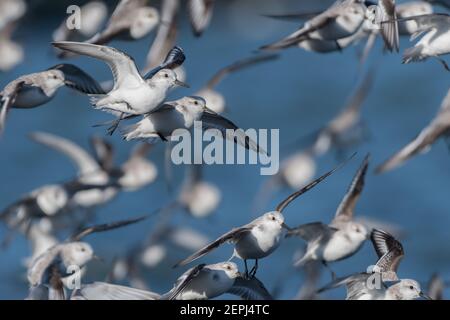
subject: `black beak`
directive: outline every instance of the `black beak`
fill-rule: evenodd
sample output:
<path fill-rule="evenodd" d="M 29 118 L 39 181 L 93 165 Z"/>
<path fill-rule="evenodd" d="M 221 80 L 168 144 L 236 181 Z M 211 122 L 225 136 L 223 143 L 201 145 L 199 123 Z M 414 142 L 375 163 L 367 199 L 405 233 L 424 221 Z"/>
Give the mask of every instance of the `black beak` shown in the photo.
<path fill-rule="evenodd" d="M 431 297 L 422 292 L 421 293 L 420 291 L 419 296 L 427 300 L 433 300 Z"/>
<path fill-rule="evenodd" d="M 175 84 L 179 86 L 181 86 L 186 88 L 190 88 L 191 87 L 187 84 L 181 81 L 180 82 L 177 78 L 177 80 L 175 80 Z"/>
<path fill-rule="evenodd" d="M 287 224 L 283 222 L 281 226 L 285 229 L 289 231 L 293 229 L 291 228 L 287 225 Z"/>

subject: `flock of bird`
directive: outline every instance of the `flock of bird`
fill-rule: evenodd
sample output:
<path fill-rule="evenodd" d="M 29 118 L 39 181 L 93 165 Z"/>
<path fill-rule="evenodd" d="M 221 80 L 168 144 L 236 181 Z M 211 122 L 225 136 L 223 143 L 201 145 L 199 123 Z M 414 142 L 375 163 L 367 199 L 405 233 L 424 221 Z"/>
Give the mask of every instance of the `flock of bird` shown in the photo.
<path fill-rule="evenodd" d="M 222 114 L 226 111 L 225 97 L 214 88 L 230 73 L 279 58 L 278 52 L 294 46 L 318 53 L 339 51 L 366 40 L 360 62 L 365 63 L 378 35 L 382 38 L 387 52 L 399 52 L 399 36 L 421 37 L 413 47 L 404 51 L 403 64 L 435 59 L 450 71 L 442 56 L 450 52 L 450 15 L 434 12 L 435 8 L 450 9 L 450 1 L 409 1 L 397 5 L 394 0 L 365 1 L 359 0 L 338 0 L 323 12 L 305 12 L 270 15 L 266 18 L 297 20 L 302 26 L 291 34 L 270 44 L 262 45 L 258 53 L 230 64 L 220 70 L 197 92 L 173 101 L 167 101 L 168 92 L 178 87 L 186 90 L 185 52 L 177 44 L 178 13 L 186 8 L 194 34 L 199 38 L 213 19 L 215 0 L 186 0 L 163 0 L 158 10 L 144 0 L 121 0 L 108 17 L 108 7 L 101 1 L 89 1 L 81 7 L 82 28 L 70 30 L 64 20 L 53 34 L 54 53 L 63 60 L 82 55 L 104 61 L 111 70 L 113 80 L 101 83 L 77 66 L 65 62 L 43 70 L 21 76 L 7 84 L 1 92 L 0 131 L 7 137 L 7 116 L 14 109 L 36 108 L 49 102 L 63 86 L 89 97 L 93 108 L 114 115 L 113 120 L 97 126 L 107 126 L 107 133 L 113 135 L 118 128 L 124 140 L 140 141 L 124 163 L 116 164 L 114 160 L 115 147 L 99 136 L 91 137 L 92 152 L 63 137 L 44 132 L 29 133 L 32 140 L 69 158 L 77 167 L 76 177 L 60 183 L 46 184 L 28 193 L 1 210 L 0 219 L 10 230 L 2 244 L 6 246 L 16 232 L 25 236 L 31 246 L 31 256 L 25 260 L 30 299 L 211 299 L 227 293 L 246 299 L 275 299 L 277 293 L 268 291 L 262 281 L 256 277 L 259 263 L 274 252 L 288 238 L 300 238 L 307 244 L 304 253 L 295 260 L 294 267 L 303 269 L 308 276 L 298 298 L 306 299 L 319 298 L 321 292 L 346 285 L 347 299 L 400 300 L 441 298 L 445 282 L 437 276 L 433 278 L 429 290 L 424 290 L 417 281 L 397 276 L 397 269 L 404 254 L 403 246 L 393 233 L 375 226 L 369 221 L 354 216 L 356 204 L 363 190 L 370 157 L 364 157 L 330 223 L 316 222 L 290 227 L 285 218 L 285 210 L 296 199 L 319 184 L 353 159 L 355 154 L 315 180 L 316 159 L 333 150 L 342 156 L 349 147 L 361 141 L 366 134 L 360 118 L 360 110 L 373 82 L 372 72 L 368 72 L 343 110 L 308 139 L 308 146 L 284 159 L 279 172 L 265 182 L 256 202 L 258 206 L 272 194 L 275 188 L 287 187 L 295 191 L 278 204 L 275 209 L 225 233 L 212 242 L 193 229 L 172 224 L 173 213 L 184 210 L 193 218 L 206 217 L 215 211 L 221 200 L 220 188 L 204 180 L 201 165 L 188 165 L 183 184 L 171 203 L 151 214 L 126 220 L 92 225 L 95 209 L 111 201 L 121 192 L 135 192 L 153 183 L 159 174 L 155 164 L 146 157 L 154 144 L 160 142 L 168 145 L 176 129 L 191 129 L 196 120 L 201 120 L 204 129 L 214 128 L 223 139 L 229 139 L 225 130 L 240 128 Z M 106 280 L 74 286 L 96 255 L 85 237 L 94 233 L 105 232 L 137 223 L 157 216 L 155 226 L 146 239 L 115 259 Z M 202 263 L 194 266 L 180 276 L 170 291 L 161 294 L 150 291 L 141 273 L 143 268 L 155 268 L 168 253 L 167 242 L 193 253 L 173 267 L 190 265 L 226 243 L 233 245 L 233 252 L 229 260 L 207 265 Z M 428 150 L 439 137 L 447 138 L 450 127 L 450 90 L 436 117 L 409 143 L 375 170 L 379 173 L 394 169 L 418 153 Z M 27 4 L 24 0 L 0 0 L 0 71 L 8 71 L 23 60 L 24 51 L 13 39 L 13 30 L 26 12 Z M 371 270 L 338 278 L 329 264 L 354 256 L 366 241 L 371 241 L 378 258 Z M 138 41 L 155 30 L 156 34 L 143 69 L 139 69 L 130 55 L 107 44 L 114 40 Z M 242 132 L 233 141 L 252 152 L 266 153 L 256 142 Z M 317 277 L 322 265 L 330 270 L 332 282 L 321 288 L 317 287 Z M 243 259 L 244 269 L 240 269 L 232 259 Z M 125 126 L 121 123 L 138 118 L 136 123 Z M 76 273 L 68 271 L 73 265 L 80 268 Z M 61 231 L 72 235 L 61 240 Z M 130 286 L 116 284 L 126 280 Z M 249 261 L 254 262 L 250 270 Z"/>

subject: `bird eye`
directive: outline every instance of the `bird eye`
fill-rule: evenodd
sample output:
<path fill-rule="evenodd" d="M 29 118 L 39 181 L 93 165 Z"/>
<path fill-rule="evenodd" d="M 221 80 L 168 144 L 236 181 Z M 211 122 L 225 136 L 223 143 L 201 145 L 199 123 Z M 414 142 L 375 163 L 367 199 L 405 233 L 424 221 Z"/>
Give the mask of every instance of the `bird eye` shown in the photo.
<path fill-rule="evenodd" d="M 169 77 L 167 73 L 163 75 L 166 77 L 164 78 L 168 78 Z"/>
<path fill-rule="evenodd" d="M 194 104 L 197 105 L 198 105 L 198 101 L 194 101 Z"/>
<path fill-rule="evenodd" d="M 412 290 L 415 288 L 413 286 L 409 286 L 409 289 Z"/>
<path fill-rule="evenodd" d="M 229 265 L 228 264 L 226 268 L 228 269 L 226 270 L 231 270 L 231 266 Z"/>
<path fill-rule="evenodd" d="M 272 221 L 275 221 L 276 220 L 275 216 L 272 216 L 270 217 Z"/>
<path fill-rule="evenodd" d="M 83 246 L 81 249 L 81 252 L 85 252 L 85 248 Z"/>

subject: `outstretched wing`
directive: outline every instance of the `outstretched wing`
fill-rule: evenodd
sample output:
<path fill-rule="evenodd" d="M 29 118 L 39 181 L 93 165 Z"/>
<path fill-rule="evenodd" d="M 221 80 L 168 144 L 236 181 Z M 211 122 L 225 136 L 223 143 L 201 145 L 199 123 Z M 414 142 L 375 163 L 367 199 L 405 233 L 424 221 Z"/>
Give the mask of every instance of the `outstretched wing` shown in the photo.
<path fill-rule="evenodd" d="M 212 242 L 196 252 L 187 258 L 177 263 L 174 267 L 182 266 L 187 264 L 207 254 L 221 245 L 227 242 L 234 241 L 247 234 L 252 230 L 252 225 L 248 225 L 233 229 Z"/>

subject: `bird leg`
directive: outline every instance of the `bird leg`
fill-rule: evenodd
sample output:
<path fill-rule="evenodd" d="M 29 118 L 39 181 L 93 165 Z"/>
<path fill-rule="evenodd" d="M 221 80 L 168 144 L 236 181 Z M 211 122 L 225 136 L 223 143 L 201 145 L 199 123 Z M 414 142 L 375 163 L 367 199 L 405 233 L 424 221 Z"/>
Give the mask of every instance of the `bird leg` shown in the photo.
<path fill-rule="evenodd" d="M 258 268 L 258 259 L 255 259 L 255 264 L 251 270 L 250 273 L 250 277 L 253 278 L 255 277 L 256 272 Z"/>
<path fill-rule="evenodd" d="M 248 280 L 249 277 L 249 274 L 248 269 L 247 260 L 244 259 L 245 272 L 245 276 Z"/>
<path fill-rule="evenodd" d="M 444 67 L 446 70 L 450 72 L 450 68 L 446 62 L 446 61 L 443 60 L 443 59 L 436 57 L 435 57 Z"/>
<path fill-rule="evenodd" d="M 125 115 L 125 114 L 123 111 L 118 118 L 112 122 L 112 124 L 107 130 L 108 133 L 111 137 L 119 125 L 120 121 L 124 119 Z"/>
<path fill-rule="evenodd" d="M 329 270 L 331 274 L 332 280 L 333 281 L 337 278 L 335 273 L 334 272 L 329 266 L 325 260 L 322 260 L 322 264 Z"/>

